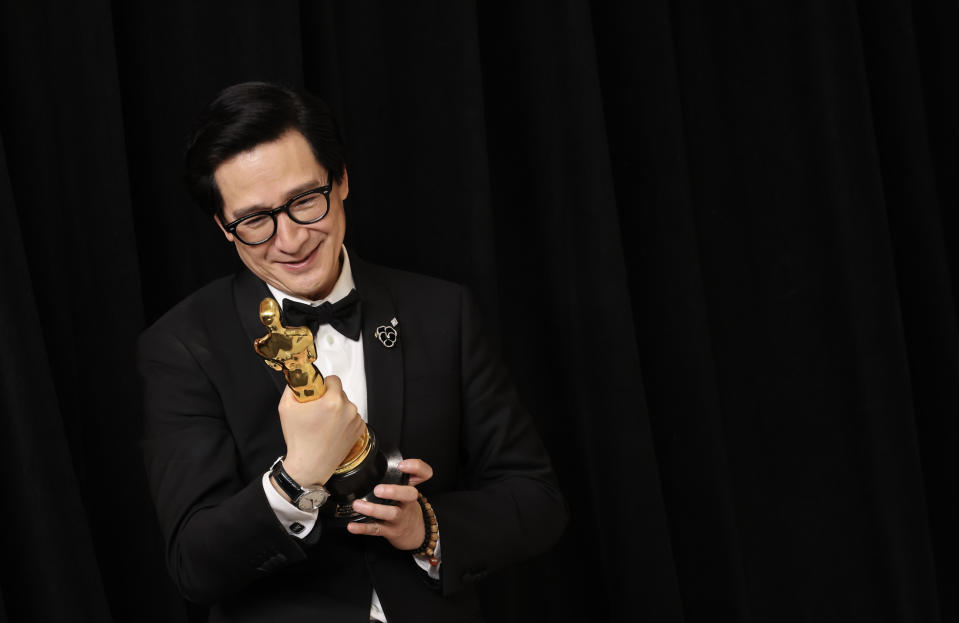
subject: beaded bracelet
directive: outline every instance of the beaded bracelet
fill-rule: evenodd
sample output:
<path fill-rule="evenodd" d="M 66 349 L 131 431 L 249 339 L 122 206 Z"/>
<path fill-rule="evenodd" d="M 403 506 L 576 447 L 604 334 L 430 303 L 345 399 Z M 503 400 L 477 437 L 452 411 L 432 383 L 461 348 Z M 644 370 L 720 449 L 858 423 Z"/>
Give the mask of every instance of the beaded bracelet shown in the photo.
<path fill-rule="evenodd" d="M 424 540 L 420 547 L 409 552 L 415 556 L 424 556 L 429 557 L 429 561 L 432 566 L 436 566 L 439 561 L 434 555 L 435 550 L 438 539 L 438 525 L 434 510 L 424 495 L 420 493 L 417 500 L 421 507 L 424 522 L 425 532 Z"/>

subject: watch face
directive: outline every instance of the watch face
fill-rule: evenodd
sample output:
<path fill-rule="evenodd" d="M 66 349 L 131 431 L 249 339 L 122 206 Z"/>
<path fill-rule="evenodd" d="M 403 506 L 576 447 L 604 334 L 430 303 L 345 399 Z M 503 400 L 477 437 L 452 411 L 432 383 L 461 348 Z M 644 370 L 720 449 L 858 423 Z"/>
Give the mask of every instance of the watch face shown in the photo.
<path fill-rule="evenodd" d="M 319 488 L 319 489 L 307 491 L 297 500 L 296 505 L 301 510 L 311 511 L 320 508 L 326 502 L 329 497 L 328 491 L 324 488 Z"/>

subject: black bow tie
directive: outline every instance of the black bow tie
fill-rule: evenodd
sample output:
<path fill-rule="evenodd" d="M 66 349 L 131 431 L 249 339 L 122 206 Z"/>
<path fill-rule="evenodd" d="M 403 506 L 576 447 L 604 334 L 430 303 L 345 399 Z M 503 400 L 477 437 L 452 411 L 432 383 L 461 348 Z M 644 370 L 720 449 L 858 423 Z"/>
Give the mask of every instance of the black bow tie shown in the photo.
<path fill-rule="evenodd" d="M 307 326 L 315 334 L 321 325 L 328 324 L 347 338 L 355 341 L 360 337 L 362 320 L 360 298 L 354 288 L 349 294 L 335 303 L 325 302 L 317 306 L 312 306 L 287 299 L 283 300 L 283 310 L 284 324 L 288 326 Z"/>

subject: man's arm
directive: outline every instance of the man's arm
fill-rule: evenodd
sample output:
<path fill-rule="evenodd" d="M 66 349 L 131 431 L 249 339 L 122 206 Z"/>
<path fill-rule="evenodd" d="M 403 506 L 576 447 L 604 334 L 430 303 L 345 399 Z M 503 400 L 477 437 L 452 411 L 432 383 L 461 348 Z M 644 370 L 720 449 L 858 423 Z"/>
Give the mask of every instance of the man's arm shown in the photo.
<path fill-rule="evenodd" d="M 241 475 L 270 466 L 240 466 L 234 436 L 225 416 L 221 391 L 230 391 L 214 383 L 187 343 L 171 332 L 153 328 L 141 336 L 138 358 L 144 396 L 145 426 L 144 447 L 148 476 L 167 546 L 168 567 L 182 593 L 193 601 L 213 602 L 259 578 L 305 558 L 305 552 L 282 525 L 265 492 L 261 476 L 248 481 Z M 327 377 L 327 392 L 321 399 L 306 403 L 297 402 L 287 387 L 276 408 L 286 447 L 285 470 L 305 486 L 324 484 L 363 430 L 364 425 L 354 406 L 344 395 L 338 377 Z M 318 539 L 321 526 L 316 524 L 310 541 Z M 209 348 L 199 342 L 191 347 L 201 352 Z M 264 418 L 277 418 L 276 413 L 263 413 Z"/>
<path fill-rule="evenodd" d="M 566 506 L 555 480 L 548 457 L 502 365 L 493 352 L 481 328 L 476 305 L 463 289 L 456 287 L 450 308 L 444 301 L 435 305 L 436 309 L 452 309 L 460 322 L 441 322 L 436 330 L 459 341 L 451 345 L 453 361 L 436 355 L 445 349 L 433 351 L 431 370 L 458 370 L 460 386 L 451 392 L 460 397 L 458 410 L 451 412 L 448 405 L 431 410 L 428 403 L 407 407 L 420 416 L 420 427 L 460 431 L 456 439 L 433 437 L 423 453 L 435 456 L 436 445 L 460 449 L 457 464 L 440 460 L 437 475 L 445 485 L 424 486 L 436 515 L 443 546 L 441 573 L 443 594 L 448 594 L 500 567 L 546 550 L 558 537 L 566 523 Z M 357 502 L 357 510 L 382 519 L 381 525 L 350 525 L 350 533 L 385 537 L 397 550 L 417 547 L 423 540 L 422 516 L 413 487 L 379 485 L 376 495 L 400 502 L 395 508 Z M 457 417 L 458 424 L 428 419 Z M 447 487 L 458 482 L 455 491 Z M 442 373 L 430 381 L 443 379 Z"/>
<path fill-rule="evenodd" d="M 463 437 L 462 446 L 465 453 L 466 486 L 464 490 L 445 492 L 430 496 L 438 521 L 443 540 L 442 590 L 448 594 L 494 570 L 545 551 L 558 539 L 566 524 L 567 509 L 552 470 L 551 463 L 527 412 L 522 407 L 504 366 L 494 352 L 482 328 L 478 308 L 470 295 L 464 290 L 461 299 L 461 362 Z"/>
<path fill-rule="evenodd" d="M 166 545 L 167 563 L 175 583 L 186 598 L 199 603 L 211 603 L 280 568 L 305 558 L 304 552 L 282 527 L 265 497 L 260 478 L 246 482 L 242 478 L 235 445 L 217 390 L 189 350 L 176 336 L 149 330 L 140 338 L 138 360 L 144 401 L 144 454 L 148 478 Z"/>

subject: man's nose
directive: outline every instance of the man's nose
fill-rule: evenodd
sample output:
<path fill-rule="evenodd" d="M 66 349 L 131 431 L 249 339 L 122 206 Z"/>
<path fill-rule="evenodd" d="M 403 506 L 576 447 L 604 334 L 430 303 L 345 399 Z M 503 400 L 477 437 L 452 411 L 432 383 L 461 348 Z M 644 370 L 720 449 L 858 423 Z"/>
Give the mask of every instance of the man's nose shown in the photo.
<path fill-rule="evenodd" d="M 276 223 L 275 244 L 280 251 L 291 254 L 295 254 L 299 249 L 307 235 L 305 226 L 300 225 L 292 221 L 286 213 L 281 213 L 276 216 Z"/>

